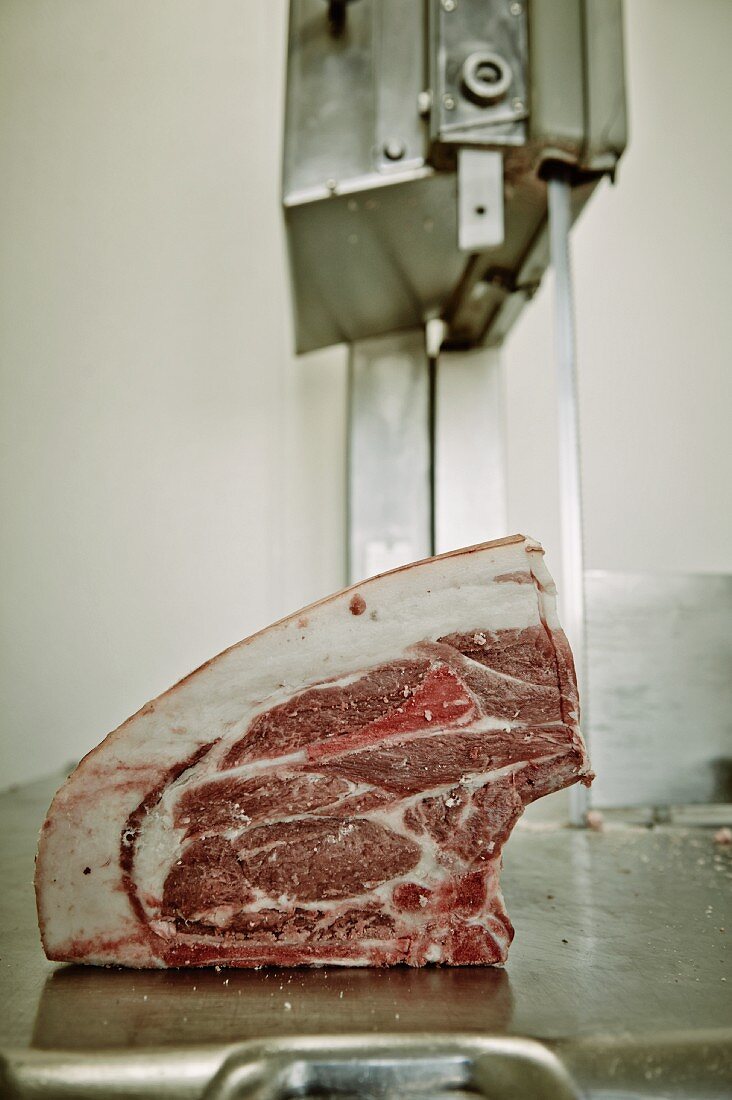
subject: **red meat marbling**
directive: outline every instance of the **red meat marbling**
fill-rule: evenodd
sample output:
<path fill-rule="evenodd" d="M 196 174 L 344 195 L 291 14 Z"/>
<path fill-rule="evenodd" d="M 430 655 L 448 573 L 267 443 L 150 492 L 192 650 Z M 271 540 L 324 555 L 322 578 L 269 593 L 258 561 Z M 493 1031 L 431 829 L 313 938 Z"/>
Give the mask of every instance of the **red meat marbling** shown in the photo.
<path fill-rule="evenodd" d="M 409 565 L 328 598 L 226 651 L 138 712 L 87 756 L 58 792 L 42 830 L 36 876 L 39 921 L 49 959 L 149 967 L 182 966 L 497 964 L 505 961 L 513 933 L 498 884 L 502 848 L 528 801 L 591 776 L 578 724 L 579 709 L 571 652 L 556 618 L 554 587 L 536 542 L 517 536 Z"/>

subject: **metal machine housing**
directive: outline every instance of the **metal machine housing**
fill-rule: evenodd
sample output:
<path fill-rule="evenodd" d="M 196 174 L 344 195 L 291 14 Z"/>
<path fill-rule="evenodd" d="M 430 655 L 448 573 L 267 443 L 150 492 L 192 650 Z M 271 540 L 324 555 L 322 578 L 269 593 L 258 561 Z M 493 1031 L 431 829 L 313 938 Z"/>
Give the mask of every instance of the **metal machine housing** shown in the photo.
<path fill-rule="evenodd" d="M 292 0 L 290 14 L 283 189 L 295 305 L 296 346 L 299 352 L 424 325 L 433 316 L 445 319 L 447 348 L 500 343 L 527 299 L 533 295 L 548 263 L 546 165 L 563 164 L 572 175 L 575 218 L 602 176 L 613 173 L 627 140 L 620 0 L 356 0 L 347 6 L 341 30 L 335 31 L 322 0 Z M 484 172 L 474 157 L 464 175 L 470 188 L 482 187 L 486 200 L 460 205 L 462 152 L 485 153 Z M 461 224 L 470 215 L 478 227 L 477 237 Z M 479 246 L 481 222 L 487 226 L 486 247 Z M 500 215 L 502 228 L 491 233 L 491 219 Z M 500 94 L 491 99 L 491 80 Z"/>

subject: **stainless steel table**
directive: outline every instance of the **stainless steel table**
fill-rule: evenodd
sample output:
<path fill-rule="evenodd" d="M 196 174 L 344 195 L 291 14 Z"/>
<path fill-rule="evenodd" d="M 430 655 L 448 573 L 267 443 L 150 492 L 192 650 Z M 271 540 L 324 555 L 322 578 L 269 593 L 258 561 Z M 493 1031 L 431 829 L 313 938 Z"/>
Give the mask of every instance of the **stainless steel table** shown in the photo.
<path fill-rule="evenodd" d="M 38 936 L 32 886 L 34 852 L 38 829 L 60 776 L 0 795 L 1 953 L 0 1096 L 241 1096 L 241 1065 L 282 1066 L 294 1057 L 322 1063 L 339 1051 L 350 1066 L 357 1058 L 425 1065 L 426 1051 L 433 1059 L 428 1079 L 414 1095 L 433 1096 L 439 1083 L 454 1096 L 482 1094 L 474 1079 L 440 1077 L 451 1056 L 471 1064 L 498 1040 L 521 1061 L 521 1045 L 505 1045 L 504 1037 L 541 1040 L 569 1072 L 573 1087 L 597 1097 L 732 1096 L 732 973 L 729 944 L 732 933 L 732 849 L 714 845 L 711 829 L 613 826 L 600 833 L 543 825 L 518 826 L 506 849 L 503 885 L 517 935 L 506 969 L 278 970 L 204 970 L 137 972 L 53 965 L 44 959 Z M 406 1084 L 382 1085 L 372 1076 L 372 1085 L 314 1084 L 320 1095 L 404 1095 Z M 292 1082 L 266 1096 L 285 1095 Z"/>

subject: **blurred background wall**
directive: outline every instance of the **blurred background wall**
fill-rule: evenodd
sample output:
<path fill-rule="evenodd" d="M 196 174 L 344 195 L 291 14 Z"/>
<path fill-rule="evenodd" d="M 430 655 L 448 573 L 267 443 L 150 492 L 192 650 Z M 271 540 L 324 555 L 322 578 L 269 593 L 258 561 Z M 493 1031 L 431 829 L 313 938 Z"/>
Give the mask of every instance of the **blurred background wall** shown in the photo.
<path fill-rule="evenodd" d="M 0 6 L 0 262 L 2 695 L 0 785 L 33 779 L 79 757 L 138 706 L 219 650 L 288 611 L 342 585 L 344 573 L 345 348 L 294 359 L 279 192 L 286 0 L 96 0 L 4 0 Z M 631 139 L 616 189 L 603 185 L 574 233 L 588 568 L 732 572 L 730 393 L 732 312 L 728 304 L 732 144 L 730 136 L 732 5 L 726 0 L 625 0 Z M 550 284 L 549 276 L 504 349 L 510 531 L 524 530 L 542 539 L 552 569 L 559 568 Z M 476 371 L 497 369 L 491 353 L 477 358 Z"/>

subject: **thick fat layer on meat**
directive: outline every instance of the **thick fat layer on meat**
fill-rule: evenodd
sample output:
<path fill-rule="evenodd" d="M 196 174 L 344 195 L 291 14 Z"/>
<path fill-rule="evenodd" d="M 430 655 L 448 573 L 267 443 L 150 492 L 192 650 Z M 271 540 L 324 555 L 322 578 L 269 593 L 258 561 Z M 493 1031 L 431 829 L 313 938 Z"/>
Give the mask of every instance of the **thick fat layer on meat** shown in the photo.
<path fill-rule="evenodd" d="M 40 923 L 46 951 L 52 958 L 135 965 L 304 963 L 495 962 L 504 959 L 512 935 L 498 887 L 499 850 L 525 802 L 587 775 L 570 653 L 556 619 L 554 590 L 537 545 L 519 536 L 397 570 L 324 600 L 228 650 L 139 712 L 86 757 L 55 798 L 42 832 L 36 879 Z M 471 910 L 456 899 L 472 897 Z"/>

